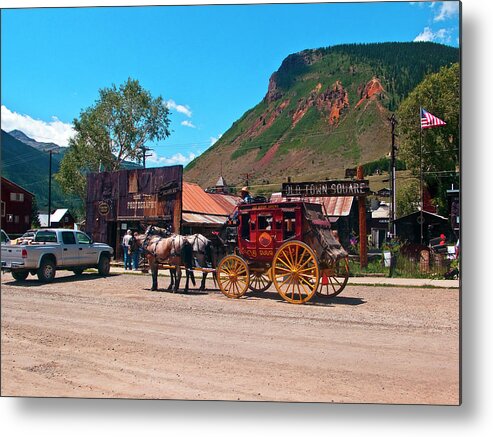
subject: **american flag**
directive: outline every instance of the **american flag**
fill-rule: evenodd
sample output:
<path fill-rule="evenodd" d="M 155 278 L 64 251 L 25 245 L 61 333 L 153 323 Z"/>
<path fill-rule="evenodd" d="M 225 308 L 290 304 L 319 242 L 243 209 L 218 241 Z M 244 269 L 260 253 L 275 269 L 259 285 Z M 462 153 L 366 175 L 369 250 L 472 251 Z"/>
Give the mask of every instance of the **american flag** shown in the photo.
<path fill-rule="evenodd" d="M 421 127 L 422 129 L 426 128 L 430 128 L 447 125 L 446 124 L 443 120 L 442 120 L 428 112 L 423 108 L 421 108 Z"/>

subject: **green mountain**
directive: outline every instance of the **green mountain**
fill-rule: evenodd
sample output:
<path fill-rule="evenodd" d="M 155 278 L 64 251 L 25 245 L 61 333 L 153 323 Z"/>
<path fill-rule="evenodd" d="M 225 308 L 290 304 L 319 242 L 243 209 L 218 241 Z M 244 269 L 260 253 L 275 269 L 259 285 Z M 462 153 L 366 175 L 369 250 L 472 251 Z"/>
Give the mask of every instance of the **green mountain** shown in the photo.
<path fill-rule="evenodd" d="M 319 180 L 344 177 L 344 169 L 378 160 L 387 155 L 390 150 L 390 128 L 388 117 L 415 86 L 428 74 L 459 60 L 459 49 L 433 43 L 410 43 L 350 44 L 304 51 L 289 55 L 270 79 L 266 95 L 255 107 L 247 111 L 214 145 L 188 165 L 185 170 L 185 179 L 206 187 L 214 184 L 221 172 L 230 185 L 244 185 L 247 175 L 254 192 L 272 191 L 289 176 L 295 181 Z"/>
<path fill-rule="evenodd" d="M 48 150 L 53 150 L 52 157 L 52 176 L 59 171 L 60 163 L 68 148 L 59 146 L 53 143 L 40 143 L 30 138 L 18 130 L 8 133 L 2 130 L 1 135 L 1 175 L 36 195 L 39 211 L 48 211 L 49 173 L 49 162 L 50 156 Z M 66 195 L 53 177 L 52 179 L 51 208 L 68 208 L 75 214 L 82 212 L 82 202 L 78 198 Z M 125 161 L 121 164 L 123 169 L 135 169 L 142 168 L 141 164 Z"/>
<path fill-rule="evenodd" d="M 49 153 L 34 148 L 15 138 L 8 133 L 2 130 L 1 135 L 1 175 L 36 195 L 39 211 L 48 211 L 49 154 Z M 75 199 L 65 195 L 56 181 L 52 178 L 52 184 L 51 203 L 52 209 L 65 207 L 74 211 L 80 206 L 80 202 Z M 52 153 L 52 175 L 58 171 L 63 154 Z"/>

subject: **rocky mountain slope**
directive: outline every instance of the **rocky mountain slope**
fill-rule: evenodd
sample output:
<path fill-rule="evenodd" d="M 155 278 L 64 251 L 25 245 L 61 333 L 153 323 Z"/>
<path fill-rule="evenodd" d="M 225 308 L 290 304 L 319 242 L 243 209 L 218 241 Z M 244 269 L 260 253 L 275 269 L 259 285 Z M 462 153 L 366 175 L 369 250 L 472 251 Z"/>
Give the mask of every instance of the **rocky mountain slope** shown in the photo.
<path fill-rule="evenodd" d="M 221 172 L 230 185 L 244 185 L 247 173 L 251 186 L 257 186 L 256 192 L 269 192 L 289 176 L 294 180 L 317 180 L 343 177 L 345 169 L 376 160 L 386 155 L 390 149 L 390 129 L 388 118 L 412 89 L 429 73 L 438 71 L 440 67 L 458 61 L 459 55 L 458 49 L 433 43 L 384 43 L 344 45 L 300 52 L 288 56 L 279 68 L 270 78 L 266 94 L 262 101 L 236 121 L 217 143 L 188 165 L 185 172 L 185 179 L 206 187 L 214 184 Z"/>
<path fill-rule="evenodd" d="M 49 143 L 43 142 L 39 142 L 29 137 L 23 132 L 19 130 L 13 130 L 7 133 L 11 136 L 24 143 L 34 148 L 44 152 L 52 150 L 55 153 L 61 153 L 63 154 L 66 148 L 58 146 L 57 144 L 50 142 Z"/>

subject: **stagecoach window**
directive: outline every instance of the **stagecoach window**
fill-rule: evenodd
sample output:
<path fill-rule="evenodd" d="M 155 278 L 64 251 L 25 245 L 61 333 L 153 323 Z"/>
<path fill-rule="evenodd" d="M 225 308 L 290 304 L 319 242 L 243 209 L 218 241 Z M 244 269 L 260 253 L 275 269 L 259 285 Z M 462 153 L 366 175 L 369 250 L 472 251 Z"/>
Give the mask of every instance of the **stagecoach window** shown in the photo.
<path fill-rule="evenodd" d="M 255 225 L 254 221 L 250 222 L 248 214 L 242 214 L 241 219 L 241 235 L 242 239 L 249 240 L 250 234 L 250 225 L 252 228 L 253 231 Z"/>
<path fill-rule="evenodd" d="M 292 212 L 284 212 L 284 239 L 288 239 L 294 236 L 295 234 L 295 213 L 294 211 Z"/>
<path fill-rule="evenodd" d="M 261 230 L 270 230 L 272 225 L 272 216 L 270 215 L 259 215 L 258 218 L 258 229 Z"/>

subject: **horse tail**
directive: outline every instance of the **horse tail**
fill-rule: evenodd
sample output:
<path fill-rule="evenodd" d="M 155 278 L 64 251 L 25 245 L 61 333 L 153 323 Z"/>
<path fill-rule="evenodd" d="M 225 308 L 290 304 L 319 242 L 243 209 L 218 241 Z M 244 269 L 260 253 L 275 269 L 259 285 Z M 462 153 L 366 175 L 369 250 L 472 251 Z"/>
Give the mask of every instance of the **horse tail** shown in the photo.
<path fill-rule="evenodd" d="M 193 269 L 193 248 L 191 244 L 185 239 L 184 240 L 183 239 L 184 243 L 182 250 L 182 261 L 187 271 L 188 272 L 189 272 L 192 283 L 195 287 L 195 283 L 196 285 Z"/>

